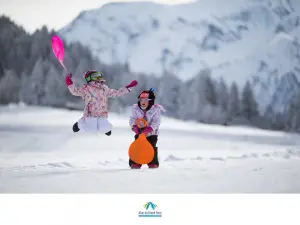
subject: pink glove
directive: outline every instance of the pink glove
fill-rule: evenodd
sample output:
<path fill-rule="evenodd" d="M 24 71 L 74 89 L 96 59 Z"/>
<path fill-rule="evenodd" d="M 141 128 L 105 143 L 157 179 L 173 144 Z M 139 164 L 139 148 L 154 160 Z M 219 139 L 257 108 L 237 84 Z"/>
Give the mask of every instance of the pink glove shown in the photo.
<path fill-rule="evenodd" d="M 74 84 L 73 83 L 71 78 L 72 76 L 72 74 L 68 74 L 65 79 L 65 82 L 67 86 Z"/>
<path fill-rule="evenodd" d="M 146 126 L 143 130 L 142 133 L 149 133 L 153 131 L 153 130 L 150 126 Z"/>
<path fill-rule="evenodd" d="M 126 86 L 126 88 L 130 88 L 135 86 L 139 83 L 135 80 L 134 79 L 131 83 Z"/>
<path fill-rule="evenodd" d="M 137 134 L 139 134 L 139 127 L 138 129 L 137 125 L 134 125 L 132 128 L 133 131 Z"/>

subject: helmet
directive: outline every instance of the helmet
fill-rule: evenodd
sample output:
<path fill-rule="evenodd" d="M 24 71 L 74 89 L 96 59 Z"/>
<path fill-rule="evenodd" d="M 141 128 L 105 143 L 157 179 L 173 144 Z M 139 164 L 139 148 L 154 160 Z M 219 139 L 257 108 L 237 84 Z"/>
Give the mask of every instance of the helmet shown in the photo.
<path fill-rule="evenodd" d="M 90 70 L 86 72 L 85 72 L 83 76 L 84 78 L 87 82 L 88 83 L 92 81 L 105 81 L 103 74 L 101 72 L 94 70 Z"/>
<path fill-rule="evenodd" d="M 144 98 L 148 99 L 149 103 L 147 108 L 145 109 L 148 110 L 154 105 L 155 100 L 155 96 L 154 89 L 152 88 L 148 89 L 150 90 L 145 90 L 140 93 L 138 97 L 138 105 L 141 109 L 140 100 L 140 99 Z"/>

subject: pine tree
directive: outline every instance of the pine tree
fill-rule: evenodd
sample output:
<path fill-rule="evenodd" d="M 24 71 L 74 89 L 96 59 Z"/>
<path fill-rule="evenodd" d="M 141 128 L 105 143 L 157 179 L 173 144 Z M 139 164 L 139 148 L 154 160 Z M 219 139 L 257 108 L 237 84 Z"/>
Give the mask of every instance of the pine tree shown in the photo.
<path fill-rule="evenodd" d="M 240 115 L 241 108 L 240 103 L 239 93 L 237 84 L 234 82 L 233 82 L 230 89 L 229 99 L 228 108 L 228 115 L 231 120 L 236 117 Z"/>
<path fill-rule="evenodd" d="M 296 131 L 300 130 L 300 92 L 297 93 L 295 101 L 290 104 L 288 112 L 288 123 L 287 121 L 288 128 L 289 128 Z"/>
<path fill-rule="evenodd" d="M 205 76 L 205 87 L 204 85 L 205 90 L 204 92 L 206 95 L 206 99 L 209 105 L 216 106 L 217 104 L 217 97 L 215 85 L 211 77 L 210 73 Z"/>
<path fill-rule="evenodd" d="M 19 98 L 20 85 L 20 80 L 14 70 L 7 70 L 4 72 L 4 76 L 0 79 L 0 103 L 5 104 L 7 104 L 11 102 L 18 102 Z"/>
<path fill-rule="evenodd" d="M 228 111 L 229 98 L 228 89 L 226 83 L 225 83 L 223 78 L 221 78 L 219 82 L 218 87 L 217 96 L 218 104 L 221 108 L 223 112 L 227 113 Z"/>
<path fill-rule="evenodd" d="M 256 116 L 258 116 L 258 105 L 254 98 L 253 92 L 249 81 L 247 81 L 244 87 L 242 95 L 242 115 L 249 120 Z"/>
<path fill-rule="evenodd" d="M 179 108 L 179 98 L 180 92 L 179 94 L 181 82 L 175 75 L 171 74 L 166 74 L 161 78 L 159 91 L 160 103 L 163 105 L 166 110 L 166 115 L 173 116 L 175 116 Z"/>

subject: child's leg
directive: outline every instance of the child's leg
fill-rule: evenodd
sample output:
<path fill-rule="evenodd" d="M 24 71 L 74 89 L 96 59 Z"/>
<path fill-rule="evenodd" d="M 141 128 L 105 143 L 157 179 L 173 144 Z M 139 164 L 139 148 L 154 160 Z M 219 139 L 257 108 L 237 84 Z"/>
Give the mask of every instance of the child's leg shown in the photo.
<path fill-rule="evenodd" d="M 98 133 L 96 132 L 107 134 L 105 135 L 110 136 L 112 133 L 112 124 L 106 119 L 108 118 L 98 117 L 87 117 L 86 119 L 82 118 L 78 121 L 79 122 L 74 124 L 73 129 L 74 132 L 82 131 L 87 132 Z"/>
<path fill-rule="evenodd" d="M 112 125 L 108 120 L 107 118 L 103 118 L 99 117 L 97 120 L 97 126 L 98 132 L 102 133 L 103 132 L 106 134 L 104 135 L 110 136 L 112 133 Z"/>
<path fill-rule="evenodd" d="M 130 159 L 129 160 L 129 166 L 132 168 L 138 168 L 136 169 L 141 168 L 142 165 L 140 164 L 138 164 L 134 162 Z"/>
<path fill-rule="evenodd" d="M 154 157 L 152 161 L 147 165 L 149 166 L 153 167 L 151 166 L 156 165 L 157 167 L 159 166 L 158 155 L 158 149 L 156 145 L 158 140 L 158 136 L 156 135 L 150 135 L 152 136 L 148 136 L 147 139 L 152 146 L 153 146 L 154 150 Z"/>

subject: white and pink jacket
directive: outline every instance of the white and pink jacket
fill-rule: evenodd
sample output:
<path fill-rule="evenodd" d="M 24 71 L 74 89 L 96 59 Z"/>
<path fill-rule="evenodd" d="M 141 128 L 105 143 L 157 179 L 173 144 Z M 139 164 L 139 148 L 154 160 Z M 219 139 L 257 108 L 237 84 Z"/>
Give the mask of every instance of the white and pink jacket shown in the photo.
<path fill-rule="evenodd" d="M 136 125 L 136 121 L 138 118 L 142 118 L 146 120 L 147 121 L 147 125 L 151 127 L 154 130 L 151 132 L 146 134 L 147 137 L 153 135 L 158 135 L 159 133 L 159 128 L 161 121 L 161 113 L 162 111 L 165 112 L 165 110 L 161 105 L 155 104 L 148 110 L 147 111 L 143 111 L 143 110 L 139 108 L 138 104 L 134 104 L 132 107 L 132 115 L 131 115 L 129 120 L 129 124 L 131 128 L 135 125 Z"/>
<path fill-rule="evenodd" d="M 113 98 L 122 96 L 130 92 L 130 89 L 125 87 L 117 90 L 113 89 L 110 89 L 106 84 L 92 81 L 88 84 L 84 84 L 79 87 L 78 87 L 74 84 L 69 85 L 68 88 L 71 93 L 76 96 L 81 96 L 85 103 L 84 113 L 83 117 L 84 119 L 88 117 L 103 117 L 107 118 L 108 116 L 108 98 L 111 97 Z"/>

